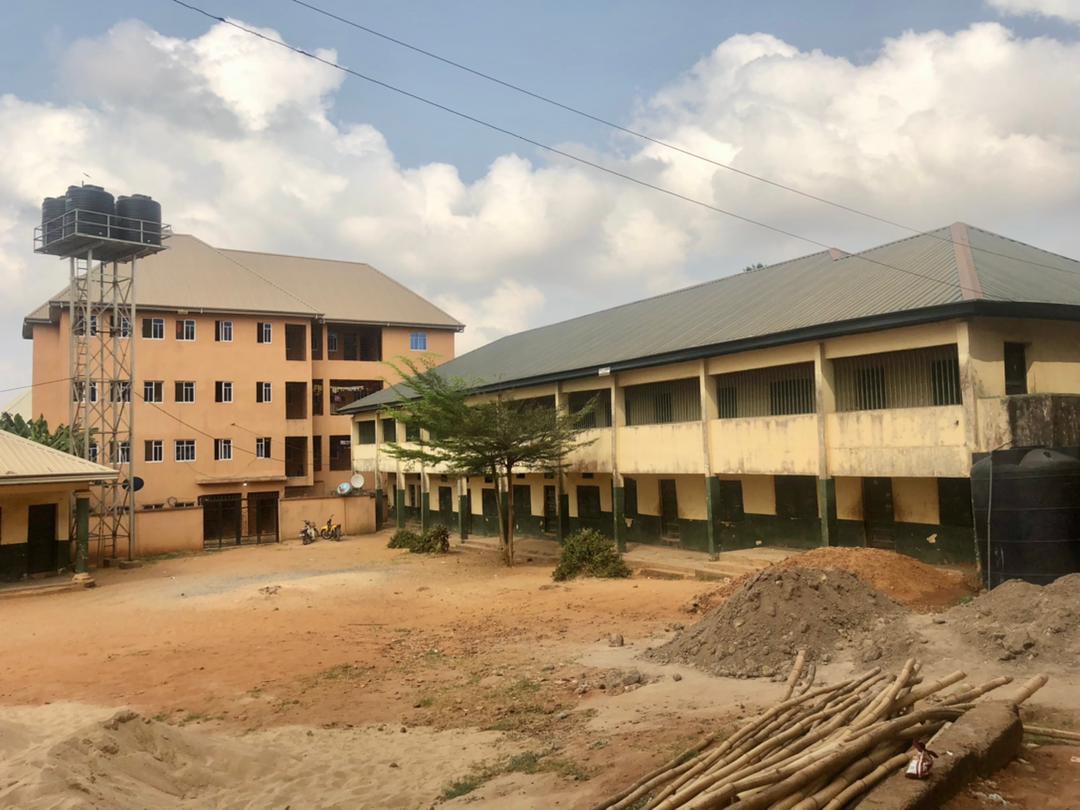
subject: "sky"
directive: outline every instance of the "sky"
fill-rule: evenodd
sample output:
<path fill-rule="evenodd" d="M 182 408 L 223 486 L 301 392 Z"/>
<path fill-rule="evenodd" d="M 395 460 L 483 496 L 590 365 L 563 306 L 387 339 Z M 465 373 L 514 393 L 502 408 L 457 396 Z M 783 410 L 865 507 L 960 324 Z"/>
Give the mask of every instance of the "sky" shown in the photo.
<path fill-rule="evenodd" d="M 342 73 L 164 0 L 13 0 L 5 5 L 0 46 L 0 390 L 29 383 L 31 344 L 20 337 L 21 317 L 64 286 L 67 266 L 31 251 L 41 198 L 87 178 L 118 193 L 147 192 L 163 202 L 166 221 L 217 246 L 371 262 L 468 324 L 457 345 L 462 352 L 512 332 L 818 250 L 814 241 L 853 251 L 909 235 L 911 231 L 845 212 L 568 113 L 343 24 L 289 0 L 189 0 L 214 14 L 550 146 L 719 208 L 765 222 L 811 241 L 789 237 L 628 182 Z M 799 2 L 603 2 L 310 2 L 371 28 L 722 163 L 920 230 L 962 221 L 1080 258 L 1080 0 L 839 1 Z"/>

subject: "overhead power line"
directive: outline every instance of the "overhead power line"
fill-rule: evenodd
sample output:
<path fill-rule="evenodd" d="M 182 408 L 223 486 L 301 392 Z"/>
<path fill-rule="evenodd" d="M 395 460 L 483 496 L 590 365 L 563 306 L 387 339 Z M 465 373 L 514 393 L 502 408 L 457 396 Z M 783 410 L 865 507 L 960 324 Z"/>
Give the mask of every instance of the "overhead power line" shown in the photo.
<path fill-rule="evenodd" d="M 634 176 L 519 133 L 343 65 L 264 34 L 234 21 L 217 15 L 183 0 L 170 0 L 170 2 L 271 44 L 432 107 L 590 168 L 714 212 L 806 243 L 825 250 L 830 250 L 836 246 L 712 204 Z M 861 254 L 857 257 L 869 263 L 925 280 L 938 285 L 978 295 L 980 290 L 897 266 Z M 984 289 L 982 295 L 1004 301 L 1012 301 L 1009 297 L 988 295 Z"/>
<path fill-rule="evenodd" d="M 825 205 L 915 234 L 925 235 L 953 245 L 959 244 L 949 236 L 942 236 L 866 210 L 806 191 L 795 186 L 757 174 L 608 119 L 583 109 L 431 51 L 337 14 L 305 0 L 290 0 L 295 4 L 338 22 L 526 96 L 623 133 L 724 170 Z M 998 251 L 965 244 L 968 249 L 989 255 L 994 255 L 1032 266 L 1037 266 L 1072 275 L 1080 274 L 1054 265 L 1025 260 Z"/>

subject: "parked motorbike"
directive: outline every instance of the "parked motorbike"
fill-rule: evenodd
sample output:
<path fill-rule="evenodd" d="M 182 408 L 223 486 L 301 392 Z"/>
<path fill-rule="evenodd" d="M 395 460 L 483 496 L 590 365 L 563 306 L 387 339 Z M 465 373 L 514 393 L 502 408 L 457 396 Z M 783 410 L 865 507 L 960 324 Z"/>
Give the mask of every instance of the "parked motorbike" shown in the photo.
<path fill-rule="evenodd" d="M 342 539 L 342 531 L 340 523 L 333 523 L 333 514 L 328 519 L 325 525 L 320 531 L 320 536 L 324 539 L 338 541 Z"/>
<path fill-rule="evenodd" d="M 319 537 L 319 530 L 313 522 L 306 519 L 304 521 L 304 528 L 299 532 L 299 536 L 305 546 L 312 543 Z"/>

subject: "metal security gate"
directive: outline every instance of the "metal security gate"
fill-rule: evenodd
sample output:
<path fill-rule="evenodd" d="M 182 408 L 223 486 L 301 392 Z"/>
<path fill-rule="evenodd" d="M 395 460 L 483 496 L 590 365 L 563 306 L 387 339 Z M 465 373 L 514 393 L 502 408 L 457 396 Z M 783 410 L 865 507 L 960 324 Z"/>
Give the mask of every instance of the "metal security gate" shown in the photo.
<path fill-rule="evenodd" d="M 203 520 L 204 548 L 210 549 L 251 544 L 276 543 L 280 540 L 278 517 L 278 492 L 257 492 L 248 494 L 246 498 L 240 493 L 201 496 L 199 500 L 203 508 Z"/>

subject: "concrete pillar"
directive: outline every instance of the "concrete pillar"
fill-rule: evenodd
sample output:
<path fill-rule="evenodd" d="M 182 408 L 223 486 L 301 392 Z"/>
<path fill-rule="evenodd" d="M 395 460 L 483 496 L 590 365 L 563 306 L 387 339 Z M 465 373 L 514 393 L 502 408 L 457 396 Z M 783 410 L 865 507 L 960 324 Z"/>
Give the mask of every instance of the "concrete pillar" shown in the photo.
<path fill-rule="evenodd" d="M 564 542 L 569 530 L 569 499 L 567 491 L 566 468 L 560 465 L 555 477 L 557 518 L 556 525 L 556 539 L 561 546 Z M 562 390 L 561 383 L 556 383 L 555 390 L 556 410 L 560 413 L 566 413 L 568 406 L 567 399 Z"/>
<path fill-rule="evenodd" d="M 76 548 L 74 581 L 92 585 L 93 580 L 88 570 L 89 513 L 90 501 L 88 492 L 76 492 L 75 497 L 75 530 Z"/>
<path fill-rule="evenodd" d="M 377 532 L 383 528 L 385 520 L 385 497 L 383 477 L 381 472 L 380 455 L 383 436 L 383 424 L 382 417 L 376 413 L 375 424 L 375 453 L 374 457 L 375 517 L 375 528 Z"/>
<path fill-rule="evenodd" d="M 459 502 L 458 521 L 458 528 L 461 541 L 464 542 L 468 539 L 469 527 L 469 519 L 468 476 L 460 476 L 458 479 L 458 498 Z"/>
<path fill-rule="evenodd" d="M 430 526 L 430 487 L 429 476 L 425 468 L 421 467 L 420 476 L 420 524 L 421 532 L 425 532 Z"/>
<path fill-rule="evenodd" d="M 957 324 L 957 348 L 965 432 L 965 439 L 968 457 L 981 450 L 981 439 L 978 421 L 976 376 L 971 357 L 971 324 L 967 321 L 962 321 Z"/>
<path fill-rule="evenodd" d="M 825 343 L 819 343 L 816 348 L 814 365 L 815 379 L 815 403 L 817 422 L 818 460 L 818 472 L 817 487 L 821 545 L 826 546 L 835 545 L 838 527 L 836 507 L 835 482 L 831 476 L 829 468 L 829 443 L 828 416 L 835 412 L 835 395 L 833 365 L 826 357 Z"/>
<path fill-rule="evenodd" d="M 627 531 L 625 507 L 625 484 L 618 463 L 618 444 L 620 431 L 625 425 L 625 400 L 624 389 L 618 385 L 617 378 L 612 377 L 611 382 L 612 439 L 611 461 L 613 496 L 613 534 L 619 552 L 625 552 Z"/>
<path fill-rule="evenodd" d="M 708 373 L 706 359 L 701 359 L 698 368 L 701 416 L 700 423 L 705 494 L 707 542 L 710 558 L 716 559 L 720 550 L 720 541 L 718 528 L 719 490 L 719 481 L 713 473 L 709 435 L 709 421 L 718 418 L 718 407 L 715 384 Z"/>

